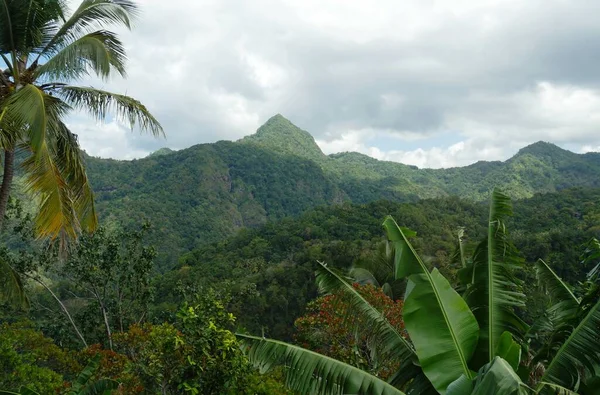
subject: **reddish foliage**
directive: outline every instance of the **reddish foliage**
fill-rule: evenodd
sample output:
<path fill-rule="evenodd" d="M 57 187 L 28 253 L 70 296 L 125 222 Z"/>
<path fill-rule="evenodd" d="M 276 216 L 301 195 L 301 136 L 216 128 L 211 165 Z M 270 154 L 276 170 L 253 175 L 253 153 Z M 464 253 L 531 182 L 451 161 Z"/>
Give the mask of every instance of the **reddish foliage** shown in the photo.
<path fill-rule="evenodd" d="M 306 314 L 296 320 L 295 325 L 297 332 L 295 338 L 297 343 L 304 347 L 369 371 L 383 378 L 389 377 L 398 367 L 401 361 L 381 360 L 373 357 L 368 344 L 368 327 L 367 322 L 360 314 L 356 314 L 347 296 L 343 292 L 320 297 L 308 304 Z M 386 318 L 403 336 L 407 337 L 402 316 L 403 300 L 394 301 L 384 294 L 381 289 L 371 285 L 360 285 L 356 283 L 352 285 L 371 305 L 384 314 Z"/>

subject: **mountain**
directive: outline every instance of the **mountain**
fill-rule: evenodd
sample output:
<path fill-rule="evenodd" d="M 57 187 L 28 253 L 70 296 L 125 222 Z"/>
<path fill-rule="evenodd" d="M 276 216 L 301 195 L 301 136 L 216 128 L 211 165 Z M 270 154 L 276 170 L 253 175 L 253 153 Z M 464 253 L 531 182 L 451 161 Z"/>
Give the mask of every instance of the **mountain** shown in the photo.
<path fill-rule="evenodd" d="M 88 157 L 87 162 L 90 179 L 96 194 L 97 208 L 103 223 L 123 222 L 127 225 L 149 219 L 154 227 L 152 239 L 160 251 L 161 266 L 168 267 L 176 263 L 180 254 L 197 246 L 221 240 L 243 227 L 254 228 L 270 220 L 298 215 L 313 207 L 347 202 L 364 203 L 382 199 L 401 202 L 452 195 L 479 201 L 487 199 L 490 189 L 497 185 L 516 198 L 527 198 L 538 192 L 551 192 L 574 186 L 600 187 L 600 154 L 575 154 L 548 143 L 537 143 L 522 149 L 512 158 L 504 162 L 480 162 L 462 168 L 440 169 L 422 169 L 394 162 L 380 161 L 358 153 L 324 155 L 309 133 L 297 127 L 279 114 L 270 119 L 253 134 L 236 142 L 222 141 L 212 144 L 202 144 L 178 151 L 159 150 L 157 154 L 133 161 L 121 161 Z"/>
<path fill-rule="evenodd" d="M 327 158 L 323 153 L 311 134 L 299 128 L 281 115 L 277 114 L 269 119 L 265 124 L 258 129 L 256 133 L 245 137 L 239 141 L 242 143 L 253 144 L 284 154 L 288 154 L 297 156 L 319 162 L 323 161 Z"/>

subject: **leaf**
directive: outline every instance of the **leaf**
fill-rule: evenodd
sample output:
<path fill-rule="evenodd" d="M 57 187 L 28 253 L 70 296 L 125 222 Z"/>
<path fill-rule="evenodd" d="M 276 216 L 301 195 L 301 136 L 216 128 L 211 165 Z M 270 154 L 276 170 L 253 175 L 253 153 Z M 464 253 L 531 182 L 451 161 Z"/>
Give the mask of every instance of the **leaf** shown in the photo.
<path fill-rule="evenodd" d="M 539 382 L 541 388 L 535 393 L 543 395 L 545 394 L 552 395 L 579 395 L 575 392 L 567 389 L 558 385 L 553 384 L 545 382 Z M 591 395 L 587 391 L 585 395 Z"/>
<path fill-rule="evenodd" d="M 399 395 L 405 394 L 386 382 L 359 369 L 331 358 L 284 342 L 247 335 L 237 334 L 248 354 L 250 362 L 263 373 L 278 365 L 284 365 L 286 372 L 286 385 L 293 390 L 303 394 L 366 394 Z"/>
<path fill-rule="evenodd" d="M 320 290 L 324 292 L 333 293 L 342 292 L 349 297 L 351 306 L 347 311 L 354 315 L 360 314 L 362 318 L 367 320 L 366 328 L 357 328 L 363 333 L 367 333 L 372 344 L 380 351 L 383 356 L 400 362 L 399 374 L 395 382 L 398 386 L 402 386 L 422 373 L 421 369 L 412 363 L 417 361 L 417 357 L 412 346 L 388 321 L 383 314 L 370 304 L 353 286 L 343 279 L 340 275 L 320 261 L 316 273 L 316 280 Z"/>
<path fill-rule="evenodd" d="M 27 298 L 21 278 L 18 273 L 14 270 L 6 260 L 6 257 L 0 255 L 0 302 L 6 302 L 18 308 L 29 308 L 29 299 Z"/>
<path fill-rule="evenodd" d="M 508 362 L 511 367 L 516 371 L 518 370 L 521 359 L 521 346 L 516 342 L 514 340 L 510 332 L 504 332 L 501 336 L 498 342 L 497 348 L 495 354 L 503 359 Z"/>
<path fill-rule="evenodd" d="M 541 318 L 536 321 L 529 332 L 527 336 L 543 341 L 532 361 L 549 360 L 566 340 L 575 325 L 573 323 L 576 319 L 580 307 L 580 303 L 569 288 L 544 261 L 540 260 L 535 263 L 537 276 L 541 286 L 544 288 L 550 297 L 552 305 Z"/>
<path fill-rule="evenodd" d="M 62 81 L 79 78 L 89 75 L 89 70 L 93 70 L 98 76 L 105 78 L 109 76 L 112 70 L 117 71 L 121 76 L 125 76 L 125 50 L 121 42 L 114 33 L 106 31 L 97 31 L 88 34 L 67 45 L 51 57 L 36 69 L 34 75 L 35 79 L 54 79 Z M 49 88 L 57 84 L 48 84 Z"/>
<path fill-rule="evenodd" d="M 127 122 L 132 129 L 137 125 L 142 130 L 148 130 L 155 136 L 164 135 L 162 127 L 158 121 L 152 115 L 139 101 L 127 96 L 90 88 L 70 86 L 62 86 L 57 88 L 56 92 L 63 97 L 65 101 L 74 107 L 87 111 L 99 120 L 104 120 L 109 112 L 113 112 L 119 120 Z"/>
<path fill-rule="evenodd" d="M 528 327 L 515 313 L 514 308 L 525 307 L 525 296 L 522 292 L 522 281 L 517 278 L 515 273 L 522 268 L 523 262 L 514 246 L 509 240 L 504 221 L 507 216 L 512 215 L 512 211 L 509 197 L 494 189 L 490 204 L 488 233 L 486 238 L 479 244 L 474 253 L 472 271 L 472 281 L 468 286 L 464 297 L 476 317 L 480 327 L 480 343 L 470 366 L 477 369 L 493 360 L 496 355 L 496 348 L 501 335 L 507 330 L 518 339 L 523 339 Z"/>
<path fill-rule="evenodd" d="M 468 367 L 468 362 L 477 344 L 479 327 L 473 315 L 464 301 L 436 268 L 431 274 L 411 275 L 411 279 L 416 285 L 404 305 L 404 322 L 414 346 L 422 368 L 426 375 L 440 393 L 444 393 L 448 385 L 462 375 L 471 378 L 471 372 Z"/>
<path fill-rule="evenodd" d="M 475 381 L 462 374 L 460 377 L 449 385 L 447 389 L 446 395 L 469 395 L 472 393 L 474 382 Z"/>
<path fill-rule="evenodd" d="M 125 26 L 128 30 L 131 26 L 131 20 L 137 13 L 137 6 L 132 0 L 83 0 L 80 5 L 66 21 L 62 24 L 53 37 L 47 44 L 41 52 L 43 54 L 54 53 L 63 46 L 65 42 L 71 42 L 76 40 L 86 33 L 92 28 L 97 28 L 98 26 L 117 25 Z"/>
<path fill-rule="evenodd" d="M 523 395 L 528 394 L 528 387 L 524 385 L 520 378 L 513 370 L 508 362 L 497 356 L 489 363 L 480 369 L 475 384 L 472 395 Z"/>
<path fill-rule="evenodd" d="M 586 372 L 589 374 L 595 374 L 595 368 L 600 362 L 600 336 L 598 336 L 598 328 L 600 328 L 600 300 L 588 311 L 586 316 L 573 331 L 566 341 L 560 348 L 552 360 L 547 367 L 540 381 L 558 385 L 576 392 L 578 384 L 583 380 L 582 372 Z"/>
<path fill-rule="evenodd" d="M 80 393 L 85 387 L 88 383 L 90 379 L 99 367 L 101 356 L 101 354 L 96 354 L 88 363 L 73 383 L 70 393 L 74 395 Z"/>
<path fill-rule="evenodd" d="M 538 280 L 550 297 L 551 302 L 555 305 L 560 304 L 562 305 L 564 310 L 572 312 L 574 314 L 579 307 L 579 301 L 572 292 L 570 288 L 543 260 L 539 259 L 535 264 L 536 272 Z"/>
<path fill-rule="evenodd" d="M 414 346 L 422 368 L 425 374 L 440 393 L 445 393 L 448 385 L 463 375 L 473 378 L 467 363 L 473 354 L 478 341 L 479 327 L 473 314 L 466 303 L 436 268 L 430 273 L 423 262 L 414 250 L 403 231 L 392 218 L 388 217 L 384 223 L 389 240 L 393 242 L 398 256 L 396 270 L 397 275 L 407 275 L 414 286 L 405 300 L 404 313 L 404 322 Z"/>

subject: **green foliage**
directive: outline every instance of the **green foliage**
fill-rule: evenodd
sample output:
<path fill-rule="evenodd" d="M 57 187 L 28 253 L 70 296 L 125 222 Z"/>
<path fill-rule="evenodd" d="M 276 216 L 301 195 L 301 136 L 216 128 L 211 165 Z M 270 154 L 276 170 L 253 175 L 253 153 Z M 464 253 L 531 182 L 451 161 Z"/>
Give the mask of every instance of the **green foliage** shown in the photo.
<path fill-rule="evenodd" d="M 129 97 L 89 88 L 69 86 L 70 82 L 92 74 L 104 78 L 116 73 L 125 75 L 125 49 L 115 33 L 105 30 L 115 25 L 129 28 L 131 19 L 136 12 L 135 4 L 127 0 L 83 0 L 80 6 L 70 15 L 66 3 L 58 0 L 4 0 L 0 12 L 0 55 L 8 68 L 0 73 L 0 147 L 5 153 L 5 167 L 0 199 L 0 223 L 6 211 L 6 203 L 12 180 L 13 164 L 11 160 L 16 150 L 30 155 L 21 163 L 25 173 L 25 190 L 37 198 L 39 207 L 36 217 L 36 232 L 40 237 L 61 238 L 62 242 L 75 238 L 81 230 L 92 231 L 98 226 L 92 191 L 86 174 L 84 161 L 76 137 L 62 120 L 71 109 L 85 110 L 102 121 L 109 110 L 114 111 L 117 117 L 142 130 L 148 130 L 157 135 L 162 134 L 162 127 L 141 103 Z"/>
<path fill-rule="evenodd" d="M 63 386 L 64 374 L 74 373 L 80 369 L 79 364 L 69 353 L 54 344 L 53 340 L 46 337 L 40 332 L 32 328 L 30 323 L 23 322 L 14 324 L 0 324 L 0 388 L 13 390 L 25 386 L 40 393 L 47 393 L 59 389 Z"/>
<path fill-rule="evenodd" d="M 359 295 L 350 290 L 339 289 L 336 293 L 322 296 L 308 304 L 306 314 L 295 321 L 296 334 L 295 342 L 303 347 L 333 358 L 364 370 L 384 379 L 388 379 L 398 368 L 398 363 L 389 357 L 390 352 L 400 353 L 389 344 L 378 350 L 373 348 L 374 333 L 377 329 L 373 324 L 373 320 L 366 318 L 361 314 L 349 314 L 358 312 L 360 308 L 356 299 L 365 298 L 370 306 L 375 309 L 372 313 L 383 316 L 398 335 L 407 338 L 402 317 L 403 301 L 392 301 L 379 289 L 371 285 L 363 285 L 353 284 L 353 288 L 357 291 Z"/>
<path fill-rule="evenodd" d="M 469 230 L 462 239 L 466 255 L 470 257 L 478 244 L 473 241 L 486 236 L 488 214 L 485 206 L 453 197 L 409 203 L 377 202 L 364 205 L 346 204 L 333 207 L 321 207 L 307 212 L 298 217 L 268 223 L 256 229 L 242 230 L 235 236 L 220 242 L 202 246 L 183 256 L 178 267 L 156 279 L 156 299 L 165 302 L 156 309 L 173 311 L 180 300 L 178 289 L 190 286 L 207 286 L 217 283 L 230 291 L 233 297 L 228 307 L 238 318 L 238 323 L 252 333 L 264 333 L 273 338 L 291 339 L 294 319 L 302 315 L 305 304 L 318 295 L 314 280 L 315 261 L 326 261 L 340 269 L 380 260 L 382 246 L 381 219 L 389 215 L 401 219 L 403 224 L 417 231 L 417 237 L 411 239 L 412 244 L 429 267 L 436 267 L 452 282 L 457 279 L 462 263 L 453 261 L 452 255 L 456 248 L 456 230 L 461 227 Z M 600 190 L 584 189 L 572 189 L 515 202 L 515 216 L 506 219 L 506 226 L 511 229 L 512 241 L 528 262 L 535 262 L 539 257 L 551 263 L 556 274 L 573 284 L 592 268 L 591 264 L 580 265 L 580 246 L 599 233 L 593 218 L 600 213 L 597 202 L 600 197 Z M 519 312 L 521 318 L 530 322 L 549 307 L 546 295 L 540 290 L 530 288 L 526 300 L 527 310 Z M 518 276 L 529 284 L 536 284 L 534 265 L 526 265 Z M 403 282 L 398 282 L 398 294 L 403 295 Z"/>
<path fill-rule="evenodd" d="M 600 162 L 597 154 L 578 155 L 545 143 L 537 143 L 520 151 L 515 157 L 505 162 L 480 162 L 463 168 L 443 169 L 421 169 L 393 162 L 383 162 L 355 152 L 325 156 L 309 135 L 278 114 L 269 120 L 254 134 L 234 143 L 223 141 L 195 146 L 165 155 L 152 155 L 141 160 L 123 161 L 86 158 L 91 181 L 95 189 L 100 217 L 108 221 L 145 218 L 157 225 L 150 238 L 160 252 L 160 268 L 165 269 L 175 266 L 179 254 L 230 237 L 241 228 L 255 228 L 270 220 L 277 220 L 287 216 L 296 216 L 315 207 L 350 202 L 361 204 L 384 199 L 397 202 L 414 202 L 424 198 L 438 198 L 452 195 L 475 201 L 487 201 L 491 189 L 497 185 L 513 198 L 529 198 L 538 193 L 554 192 L 573 186 L 599 187 Z M 470 224 L 462 224 L 472 231 Z"/>
<path fill-rule="evenodd" d="M 475 250 L 473 258 L 467 260 L 461 250 L 463 266 L 460 277 L 466 285 L 464 300 L 437 269 L 430 270 L 416 252 L 408 239 L 415 232 L 399 227 L 390 216 L 383 223 L 395 251 L 393 270 L 395 279 L 407 278 L 404 318 L 411 342 L 405 346 L 394 337 L 388 322 L 337 273 L 323 264 L 317 273 L 321 289 L 329 291 L 345 290 L 354 304 L 346 316 L 359 315 L 376 328 L 369 346 L 378 350 L 386 342 L 390 347 L 413 351 L 418 359 L 417 369 L 421 369 L 438 393 L 459 395 L 488 394 L 508 395 L 517 394 L 574 393 L 591 394 L 599 376 L 600 357 L 597 330 L 600 324 L 600 302 L 595 284 L 598 279 L 598 264 L 592 270 L 582 288 L 586 295 L 577 299 L 560 278 L 543 262 L 538 263 L 538 276 L 553 298 L 554 308 L 573 310 L 569 304 L 578 303 L 577 313 L 567 320 L 574 326 L 558 350 L 549 350 L 545 366 L 528 356 L 522 361 L 523 348 L 527 352 L 532 344 L 525 340 L 524 332 L 527 326 L 512 309 L 522 307 L 524 296 L 519 289 L 520 281 L 513 273 L 523 265 L 506 231 L 506 217 L 512 213 L 509 198 L 494 190 L 491 201 L 487 235 Z M 288 386 L 301 391 L 315 393 L 342 393 L 350 391 L 361 392 L 380 384 L 375 376 L 365 376 L 366 372 L 354 373 L 340 361 L 274 340 L 240 335 L 249 353 L 251 361 L 262 370 L 268 370 L 275 364 L 284 364 Z M 419 378 L 418 374 L 407 375 L 404 368 L 412 363 L 410 353 L 402 354 L 398 374 L 403 376 L 403 381 L 391 380 L 397 389 L 415 390 Z M 593 240 L 585 254 L 590 259 L 598 259 Z M 427 393 L 426 380 L 415 393 Z M 546 330 L 546 325 L 533 325 L 531 331 Z M 478 366 L 487 359 L 475 374 L 468 366 Z M 483 290 L 478 301 L 472 298 L 479 290 Z M 532 383 L 531 387 L 524 383 L 521 376 Z M 541 377 L 534 372 L 541 366 Z M 496 332 L 504 328 L 501 335 Z"/>

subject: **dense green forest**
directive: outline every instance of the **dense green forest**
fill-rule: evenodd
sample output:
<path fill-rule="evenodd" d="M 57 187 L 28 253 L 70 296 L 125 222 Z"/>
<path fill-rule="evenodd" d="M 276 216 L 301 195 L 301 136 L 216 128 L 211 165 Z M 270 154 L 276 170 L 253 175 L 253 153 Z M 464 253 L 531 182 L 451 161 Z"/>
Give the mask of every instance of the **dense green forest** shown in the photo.
<path fill-rule="evenodd" d="M 6 356 L 12 360 L 4 369 L 15 369 L 17 376 L 2 385 L 14 387 L 32 372 L 24 368 L 30 363 L 41 378 L 36 389 L 46 388 L 75 377 L 95 350 L 105 350 L 96 376 L 117 380 L 126 391 L 133 393 L 142 388 L 150 392 L 163 386 L 173 393 L 181 385 L 193 385 L 215 394 L 232 384 L 230 391 L 252 393 L 283 393 L 278 370 L 263 378 L 234 349 L 233 330 L 297 342 L 386 377 L 397 365 L 380 365 L 364 350 L 359 358 L 343 351 L 358 345 L 368 350 L 368 340 L 347 344 L 352 325 L 340 318 L 344 310 L 338 302 L 320 301 L 314 275 L 321 261 L 345 272 L 349 268 L 377 260 L 386 239 L 382 226 L 383 219 L 390 215 L 418 234 L 410 240 L 429 268 L 436 268 L 452 281 L 458 281 L 460 265 L 455 258 L 459 229 L 464 229 L 464 251 L 474 251 L 476 243 L 486 235 L 488 204 L 455 197 L 443 197 L 411 203 L 400 203 L 383 200 L 365 204 L 346 203 L 312 209 L 298 216 L 272 221 L 253 229 L 244 229 L 224 240 L 202 245 L 181 257 L 177 266 L 165 273 L 156 273 L 155 262 L 158 252 L 148 241 L 149 223 L 121 229 L 102 228 L 92 236 L 83 238 L 60 266 L 60 252 L 32 239 L 30 215 L 15 200 L 9 210 L 10 222 L 3 238 L 12 241 L 11 247 L 3 249 L 2 260 L 8 262 L 27 283 L 28 309 L 19 311 L 6 304 L 3 310 Z M 576 284 L 590 269 L 590 264 L 583 264 L 582 254 L 591 238 L 600 236 L 599 189 L 575 188 L 514 201 L 514 216 L 505 221 L 525 263 L 520 279 L 531 285 L 537 282 L 533 262 L 542 257 L 567 283 Z M 518 313 L 528 322 L 543 314 L 550 300 L 544 290 L 533 287 L 527 294 L 526 307 Z M 212 359 L 204 362 L 201 370 L 194 371 L 181 362 L 168 365 L 171 359 L 198 358 L 198 352 L 219 353 L 219 347 L 229 347 L 227 360 Z M 373 304 L 397 319 L 403 305 L 395 306 L 389 297 L 369 289 L 360 289 Z M 187 350 L 169 350 L 169 336 L 178 337 L 177 332 L 193 345 Z M 157 349 L 153 354 L 132 354 L 133 347 Z M 160 371 L 169 372 L 163 384 L 151 377 Z M 48 355 L 49 362 L 41 365 L 34 362 L 41 355 Z M 338 330 L 323 338 L 323 326 Z M 224 375 L 220 369 L 233 369 L 232 376 Z M 336 349 L 322 347 L 332 344 L 339 344 Z M 217 327 L 205 326 L 207 322 L 217 323 Z M 18 354 L 10 354 L 15 346 Z"/>
<path fill-rule="evenodd" d="M 256 133 L 237 142 L 222 142 L 198 145 L 176 152 L 163 151 L 143 159 L 128 161 L 87 158 L 88 173 L 96 195 L 97 209 L 104 224 L 116 223 L 130 225 L 146 219 L 155 225 L 149 237 L 159 250 L 158 264 L 163 269 L 175 266 L 179 255 L 201 245 L 221 240 L 242 228 L 253 228 L 270 221 L 299 214 L 311 208 L 345 202 L 366 203 L 383 199 L 396 202 L 414 202 L 420 199 L 454 195 L 476 201 L 485 201 L 494 186 L 502 187 L 512 198 L 525 198 L 541 192 L 551 192 L 575 186 L 599 187 L 600 154 L 593 153 L 578 155 L 547 143 L 537 143 L 525 148 L 505 162 L 480 162 L 466 167 L 446 169 L 421 169 L 393 162 L 383 162 L 358 153 L 346 153 L 327 156 L 322 153 L 309 133 L 300 129 L 279 114 L 266 122 Z"/>

